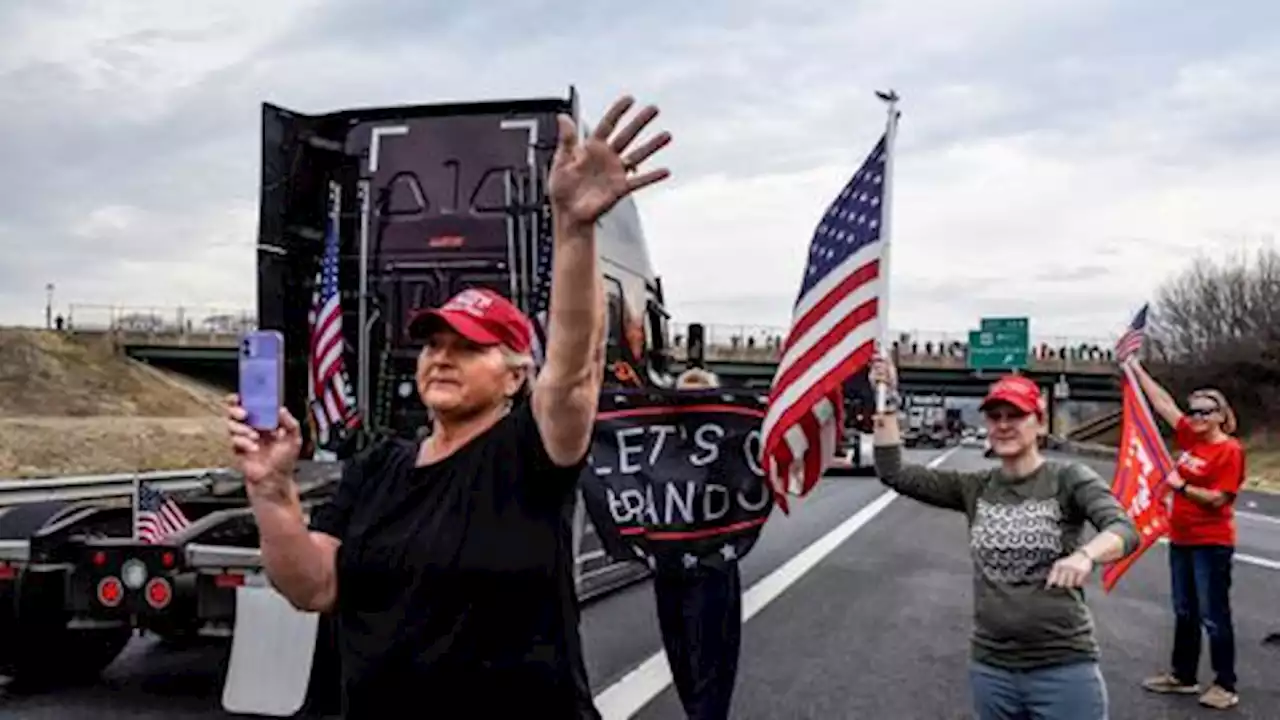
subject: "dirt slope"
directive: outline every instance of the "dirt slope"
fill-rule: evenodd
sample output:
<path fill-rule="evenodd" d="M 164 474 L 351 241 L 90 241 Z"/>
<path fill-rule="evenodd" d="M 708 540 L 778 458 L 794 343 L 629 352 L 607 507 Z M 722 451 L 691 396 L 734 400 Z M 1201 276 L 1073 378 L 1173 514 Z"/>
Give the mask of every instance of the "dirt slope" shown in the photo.
<path fill-rule="evenodd" d="M 100 337 L 87 338 L 37 330 L 0 329 L 0 477 L 15 477 L 126 472 L 144 470 L 220 466 L 229 462 L 217 413 L 220 393 L 195 381 L 152 368 L 116 353 L 108 340 Z"/>

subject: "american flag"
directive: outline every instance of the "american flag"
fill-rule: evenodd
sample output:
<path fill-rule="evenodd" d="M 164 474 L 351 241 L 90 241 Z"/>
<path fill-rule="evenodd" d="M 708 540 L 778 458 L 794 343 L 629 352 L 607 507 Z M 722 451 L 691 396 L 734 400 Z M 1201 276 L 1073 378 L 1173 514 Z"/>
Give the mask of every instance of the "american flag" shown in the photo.
<path fill-rule="evenodd" d="M 175 502 L 146 482 L 140 482 L 137 486 L 137 496 L 135 500 L 135 533 L 138 540 L 145 544 L 156 544 L 162 542 L 169 536 L 188 527 L 191 523 Z"/>
<path fill-rule="evenodd" d="M 339 269 L 339 241 L 337 228 L 340 203 L 340 190 L 336 184 L 330 184 L 330 212 L 326 229 L 324 251 L 309 314 L 310 336 L 309 370 L 311 411 L 317 430 L 316 447 L 326 447 L 330 442 L 330 429 L 335 426 L 350 428 L 358 424 L 351 388 L 344 361 L 345 344 L 342 327 L 341 293 L 338 285 Z"/>
<path fill-rule="evenodd" d="M 791 326 L 772 385 L 767 413 L 762 430 L 764 463 L 776 498 L 785 511 L 785 493 L 803 496 L 817 483 L 834 453 L 843 421 L 843 382 L 868 364 L 874 353 L 879 327 L 879 302 L 882 291 L 880 269 L 885 243 L 881 238 L 888 140 L 884 135 L 820 220 L 811 242 L 808 259 Z"/>
<path fill-rule="evenodd" d="M 1117 360 L 1123 361 L 1128 357 L 1139 352 L 1144 342 L 1149 304 L 1144 304 L 1135 316 L 1127 330 L 1118 341 L 1116 347 Z"/>

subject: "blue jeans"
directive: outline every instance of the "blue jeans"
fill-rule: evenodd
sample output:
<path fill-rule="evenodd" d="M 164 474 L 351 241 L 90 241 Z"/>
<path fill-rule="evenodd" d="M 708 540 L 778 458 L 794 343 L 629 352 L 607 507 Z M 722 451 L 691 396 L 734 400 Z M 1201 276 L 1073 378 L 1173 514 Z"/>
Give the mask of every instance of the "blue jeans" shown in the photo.
<path fill-rule="evenodd" d="M 1215 683 L 1234 693 L 1236 683 L 1234 630 L 1229 596 L 1231 583 L 1233 548 L 1226 546 L 1195 546 L 1170 544 L 1169 549 L 1173 608 L 1175 613 L 1175 632 L 1172 659 L 1173 674 L 1183 682 L 1191 685 L 1196 682 L 1201 650 L 1202 628 L 1208 637 L 1211 665 L 1216 676 Z"/>
<path fill-rule="evenodd" d="M 975 662 L 971 664 L 970 681 L 977 720 L 1108 720 L 1108 693 L 1099 665 L 1095 662 L 1080 662 L 1025 671 L 1011 671 Z"/>

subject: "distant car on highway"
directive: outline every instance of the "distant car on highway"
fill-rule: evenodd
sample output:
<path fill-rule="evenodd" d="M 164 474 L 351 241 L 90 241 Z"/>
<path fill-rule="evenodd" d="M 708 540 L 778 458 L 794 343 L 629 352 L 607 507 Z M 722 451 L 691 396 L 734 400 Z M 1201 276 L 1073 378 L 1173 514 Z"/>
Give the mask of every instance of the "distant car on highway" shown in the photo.
<path fill-rule="evenodd" d="M 844 475 L 865 476 L 871 476 L 875 474 L 873 451 L 873 436 L 871 432 L 863 431 L 853 427 L 847 427 L 835 454 L 835 458 L 828 469 L 828 474 L 838 476 Z"/>

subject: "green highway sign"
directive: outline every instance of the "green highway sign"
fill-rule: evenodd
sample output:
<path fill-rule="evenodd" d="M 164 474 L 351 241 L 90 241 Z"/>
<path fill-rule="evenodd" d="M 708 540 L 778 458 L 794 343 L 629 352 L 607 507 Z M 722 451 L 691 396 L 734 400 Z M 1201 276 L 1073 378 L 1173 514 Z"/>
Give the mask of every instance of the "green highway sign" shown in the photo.
<path fill-rule="evenodd" d="M 1026 336 L 1029 330 L 1029 319 L 1025 317 L 1011 317 L 1007 318 L 983 318 L 980 323 L 980 330 L 984 332 L 1019 332 Z"/>
<path fill-rule="evenodd" d="M 983 318 L 979 330 L 969 332 L 968 366 L 972 369 L 1024 369 L 1028 367 L 1029 331 L 1029 322 L 1027 318 Z"/>

